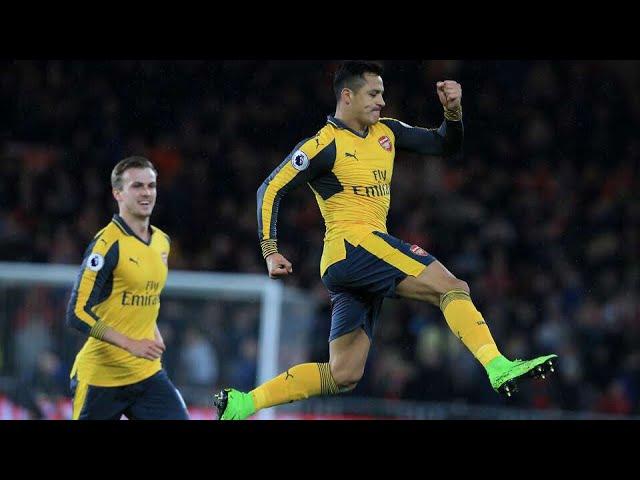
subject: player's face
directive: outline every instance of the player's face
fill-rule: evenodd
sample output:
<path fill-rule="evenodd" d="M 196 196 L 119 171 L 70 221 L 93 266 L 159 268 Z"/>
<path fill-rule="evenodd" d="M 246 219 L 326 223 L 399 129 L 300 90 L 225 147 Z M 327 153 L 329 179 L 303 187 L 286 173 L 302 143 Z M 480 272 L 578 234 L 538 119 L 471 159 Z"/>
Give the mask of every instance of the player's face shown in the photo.
<path fill-rule="evenodd" d="M 146 218 L 150 217 L 155 205 L 156 197 L 156 174 L 151 168 L 131 168 L 122 173 L 122 180 L 123 186 L 122 190 L 114 190 L 114 195 L 119 204 L 121 210 L 123 209 L 133 216 L 140 218 Z"/>
<path fill-rule="evenodd" d="M 353 111 L 360 122 L 364 125 L 372 125 L 377 123 L 380 118 L 382 109 L 385 105 L 383 98 L 384 88 L 382 79 L 379 75 L 366 73 L 364 76 L 365 84 L 357 91 L 353 97 L 353 101 L 352 105 Z"/>

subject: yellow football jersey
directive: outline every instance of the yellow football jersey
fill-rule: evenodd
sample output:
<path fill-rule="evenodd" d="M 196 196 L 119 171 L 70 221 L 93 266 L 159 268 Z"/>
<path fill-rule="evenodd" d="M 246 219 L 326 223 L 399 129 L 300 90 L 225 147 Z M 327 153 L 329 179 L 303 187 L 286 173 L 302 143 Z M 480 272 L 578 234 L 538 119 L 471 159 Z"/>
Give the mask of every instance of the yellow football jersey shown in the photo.
<path fill-rule="evenodd" d="M 104 324 L 129 337 L 136 339 L 154 339 L 157 319 L 160 306 L 160 295 L 165 285 L 168 271 L 167 261 L 170 250 L 170 241 L 168 236 L 158 228 L 151 226 L 152 233 L 148 243 L 138 237 L 117 213 L 110 223 L 96 235 L 86 251 L 79 275 L 73 289 L 67 311 L 67 324 L 87 334 Z M 161 369 L 160 359 L 152 361 L 134 356 L 125 350 L 90 336 L 76 357 L 71 376 L 78 375 L 79 380 L 98 386 L 119 386 L 135 383 L 151 376 Z"/>
<path fill-rule="evenodd" d="M 326 124 L 315 136 L 300 142 L 282 164 L 277 167 L 263 183 L 257 193 L 259 238 L 261 242 L 278 238 L 276 226 L 279 202 L 287 192 L 306 182 L 313 191 L 326 225 L 323 253 L 320 266 L 321 277 L 330 265 L 345 258 L 345 241 L 357 247 L 363 238 L 373 231 L 387 233 L 386 222 L 391 200 L 391 185 L 396 149 L 431 155 L 454 155 L 460 153 L 463 139 L 463 122 L 445 120 L 438 129 L 428 129 L 411 126 L 392 118 L 383 118 L 362 134 L 351 129 L 338 119 L 329 116 Z"/>

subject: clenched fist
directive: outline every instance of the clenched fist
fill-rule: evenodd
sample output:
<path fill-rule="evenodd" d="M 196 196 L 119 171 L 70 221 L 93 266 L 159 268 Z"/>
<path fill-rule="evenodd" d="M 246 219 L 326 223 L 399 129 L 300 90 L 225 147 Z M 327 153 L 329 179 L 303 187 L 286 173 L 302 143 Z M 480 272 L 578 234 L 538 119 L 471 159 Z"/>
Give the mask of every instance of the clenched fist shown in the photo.
<path fill-rule="evenodd" d="M 286 276 L 292 273 L 292 265 L 284 256 L 279 253 L 273 253 L 266 258 L 267 266 L 270 278 L 278 278 Z"/>
<path fill-rule="evenodd" d="M 445 108 L 449 110 L 457 109 L 461 106 L 462 90 L 461 85 L 455 81 L 449 80 L 437 82 L 437 93 L 440 101 Z"/>

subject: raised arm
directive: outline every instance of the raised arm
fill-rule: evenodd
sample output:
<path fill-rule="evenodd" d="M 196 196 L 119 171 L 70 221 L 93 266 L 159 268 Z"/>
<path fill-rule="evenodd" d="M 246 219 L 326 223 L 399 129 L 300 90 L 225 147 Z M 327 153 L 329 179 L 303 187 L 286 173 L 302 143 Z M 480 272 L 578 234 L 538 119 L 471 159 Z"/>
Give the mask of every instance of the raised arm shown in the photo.
<path fill-rule="evenodd" d="M 397 149 L 409 151 L 426 155 L 438 155 L 453 157 L 461 155 L 464 136 L 464 131 L 462 119 L 461 99 L 462 93 L 460 84 L 453 81 L 437 82 L 437 92 L 444 109 L 444 120 L 438 129 L 433 129 L 414 127 L 395 119 L 383 117 L 380 121 L 389 127 L 393 131 Z"/>

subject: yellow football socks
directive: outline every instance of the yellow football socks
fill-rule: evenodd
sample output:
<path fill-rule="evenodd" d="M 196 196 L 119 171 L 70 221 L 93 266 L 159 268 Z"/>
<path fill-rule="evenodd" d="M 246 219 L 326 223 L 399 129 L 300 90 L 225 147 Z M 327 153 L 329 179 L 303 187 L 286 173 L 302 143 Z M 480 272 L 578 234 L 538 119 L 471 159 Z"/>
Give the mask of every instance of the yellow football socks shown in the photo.
<path fill-rule="evenodd" d="M 338 393 L 338 388 L 330 372 L 329 363 L 307 363 L 294 366 L 283 373 L 266 382 L 250 392 L 253 398 L 256 411 L 265 408 L 308 398 L 319 395 L 330 395 Z"/>
<path fill-rule="evenodd" d="M 489 329 L 481 314 L 473 304 L 469 294 L 462 290 L 453 290 L 446 293 L 441 296 L 440 306 L 449 327 L 471 352 L 484 367 L 492 360 L 501 355 L 497 347 Z"/>

